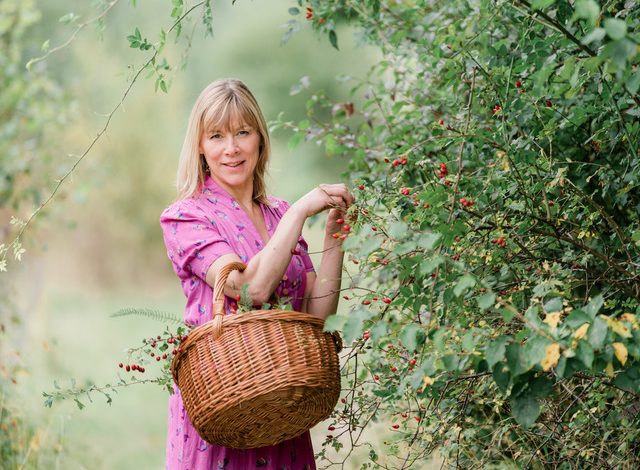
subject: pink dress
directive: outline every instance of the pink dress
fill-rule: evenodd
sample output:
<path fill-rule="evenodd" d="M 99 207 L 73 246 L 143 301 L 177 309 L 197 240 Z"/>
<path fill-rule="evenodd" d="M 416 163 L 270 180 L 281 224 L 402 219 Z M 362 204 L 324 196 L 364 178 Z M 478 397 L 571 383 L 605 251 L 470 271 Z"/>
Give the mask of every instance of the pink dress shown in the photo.
<path fill-rule="evenodd" d="M 181 282 L 186 298 L 184 321 L 194 325 L 200 325 L 212 318 L 212 289 L 205 281 L 207 270 L 216 259 L 224 254 L 236 253 L 245 264 L 263 248 L 263 242 L 251 219 L 231 196 L 211 178 L 207 177 L 201 196 L 175 202 L 162 213 L 160 220 L 168 255 Z M 185 411 L 179 391 L 174 385 L 174 394 L 169 397 L 169 416 L 166 455 L 166 470 L 246 470 L 253 469 L 276 470 L 309 470 L 316 469 L 313 450 L 309 432 L 275 446 L 245 450 L 220 447 L 202 440 L 192 425 Z M 304 239 L 300 237 L 297 250 L 275 294 L 282 298 L 289 297 L 294 310 L 300 310 L 306 283 L 306 274 L 314 269 L 308 254 L 308 247 Z M 277 225 L 289 206 L 284 200 L 268 197 L 272 207 L 260 204 L 268 234 L 272 236 Z M 227 315 L 235 302 L 233 298 L 225 297 L 225 306 Z"/>

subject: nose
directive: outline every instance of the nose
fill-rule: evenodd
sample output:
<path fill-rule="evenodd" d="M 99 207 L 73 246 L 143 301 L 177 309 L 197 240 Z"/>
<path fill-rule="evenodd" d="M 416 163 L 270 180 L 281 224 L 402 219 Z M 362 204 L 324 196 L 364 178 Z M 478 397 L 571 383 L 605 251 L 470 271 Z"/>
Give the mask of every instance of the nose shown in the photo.
<path fill-rule="evenodd" d="M 237 139 L 236 141 L 236 136 L 232 134 L 225 136 L 225 144 L 224 148 L 226 153 L 234 153 L 238 150 Z"/>

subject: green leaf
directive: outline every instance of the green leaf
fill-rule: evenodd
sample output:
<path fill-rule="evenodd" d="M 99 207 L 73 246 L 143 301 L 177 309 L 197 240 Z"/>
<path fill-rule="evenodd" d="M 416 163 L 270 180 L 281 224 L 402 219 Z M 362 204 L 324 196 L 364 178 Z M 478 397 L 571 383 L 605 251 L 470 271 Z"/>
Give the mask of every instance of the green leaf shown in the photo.
<path fill-rule="evenodd" d="M 409 232 L 409 228 L 407 224 L 403 222 L 399 221 L 391 224 L 388 230 L 390 236 L 395 239 L 405 239 Z"/>
<path fill-rule="evenodd" d="M 454 293 L 457 298 L 462 294 L 468 289 L 472 287 L 476 284 L 476 278 L 470 275 L 463 275 L 458 281 L 454 289 Z"/>
<path fill-rule="evenodd" d="M 303 133 L 296 133 L 289 139 L 288 143 L 288 147 L 290 151 L 295 149 L 300 143 L 304 138 L 305 134 Z"/>
<path fill-rule="evenodd" d="M 607 323 L 599 316 L 597 316 L 589 328 L 588 333 L 588 341 L 594 350 L 600 350 L 603 346 L 607 333 Z"/>
<path fill-rule="evenodd" d="M 526 365 L 527 370 L 528 370 L 541 362 L 545 358 L 546 352 L 546 347 L 552 342 L 545 337 L 539 335 L 535 335 L 528 340 L 522 348 L 522 352 L 521 357 Z"/>
<path fill-rule="evenodd" d="M 404 327 L 400 333 L 400 339 L 405 348 L 409 351 L 412 352 L 416 350 L 420 343 L 424 342 L 424 334 L 422 330 L 418 325 L 414 323 L 410 323 Z"/>
<path fill-rule="evenodd" d="M 612 18 L 606 18 L 604 21 L 604 28 L 607 34 L 611 39 L 616 40 L 621 39 L 626 36 L 627 30 L 627 25 L 625 21 L 620 19 Z"/>
<path fill-rule="evenodd" d="M 327 332 L 342 331 L 343 328 L 347 320 L 347 317 L 340 315 L 335 314 L 330 316 L 325 320 L 324 327 L 324 331 Z"/>
<path fill-rule="evenodd" d="M 338 45 L 338 41 L 337 36 L 334 30 L 330 30 L 329 33 L 329 40 L 332 46 L 337 50 L 339 50 Z"/>
<path fill-rule="evenodd" d="M 588 342 L 584 341 L 579 341 L 576 351 L 576 356 L 585 366 L 588 370 L 592 367 L 594 358 L 594 351 L 592 347 Z"/>
<path fill-rule="evenodd" d="M 592 298 L 590 302 L 585 306 L 581 309 L 593 319 L 597 316 L 596 315 L 604 303 L 603 296 L 599 293 L 596 297 Z"/>
<path fill-rule="evenodd" d="M 628 78 L 626 82 L 626 86 L 630 94 L 635 95 L 640 87 L 640 70 L 634 73 Z M 640 231 L 636 231 L 638 232 L 634 232 L 634 237 L 637 233 L 639 238 L 633 238 L 637 245 L 640 238 Z"/>
<path fill-rule="evenodd" d="M 558 297 L 557 297 L 550 300 L 544 304 L 544 311 L 548 313 L 551 313 L 559 311 L 563 309 L 562 299 Z"/>
<path fill-rule="evenodd" d="M 503 393 L 506 393 L 511 379 L 511 375 L 508 368 L 501 363 L 497 363 L 494 367 L 493 372 L 493 376 L 494 380 Z"/>
<path fill-rule="evenodd" d="M 485 352 L 485 357 L 490 369 L 491 367 L 492 369 L 494 365 L 504 359 L 506 350 L 505 347 L 506 343 L 511 339 L 507 336 L 502 336 L 492 341 L 487 344 Z"/>
<path fill-rule="evenodd" d="M 359 256 L 365 258 L 375 251 L 380 248 L 381 242 L 379 238 L 375 237 L 371 237 L 364 240 L 360 246 L 358 252 Z"/>
<path fill-rule="evenodd" d="M 518 423 L 526 429 L 530 428 L 534 424 L 540 413 L 540 408 L 538 400 L 528 394 L 515 398 L 509 398 L 513 416 Z"/>
<path fill-rule="evenodd" d="M 535 10 L 542 10 L 554 4 L 556 0 L 533 0 L 531 4 L 531 7 Z"/>
<path fill-rule="evenodd" d="M 582 38 L 581 42 L 586 45 L 587 45 L 595 41 L 600 41 L 605 37 L 606 33 L 605 29 L 603 28 L 594 28 L 589 34 Z"/>
<path fill-rule="evenodd" d="M 482 311 L 486 310 L 492 307 L 495 303 L 495 298 L 496 298 L 495 294 L 491 293 L 486 293 L 477 297 L 477 302 L 478 306 L 481 310 Z"/>
<path fill-rule="evenodd" d="M 575 5 L 575 13 L 574 17 L 585 19 L 593 26 L 595 25 L 600 14 L 600 8 L 597 2 L 593 0 L 578 0 Z"/>
<path fill-rule="evenodd" d="M 441 234 L 432 232 L 427 233 L 422 233 L 418 239 L 418 246 L 427 250 L 432 250 L 441 237 Z"/>

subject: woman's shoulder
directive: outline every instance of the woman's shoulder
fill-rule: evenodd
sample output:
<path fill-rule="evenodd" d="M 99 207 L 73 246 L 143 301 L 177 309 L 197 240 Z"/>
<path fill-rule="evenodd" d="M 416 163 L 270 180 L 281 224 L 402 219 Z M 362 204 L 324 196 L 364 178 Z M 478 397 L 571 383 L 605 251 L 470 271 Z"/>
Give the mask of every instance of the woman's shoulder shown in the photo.
<path fill-rule="evenodd" d="M 277 211 L 283 213 L 287 211 L 290 205 L 289 202 L 284 199 L 273 196 L 269 195 L 271 196 L 267 196 L 268 203 L 270 208 Z"/>
<path fill-rule="evenodd" d="M 202 210 L 198 202 L 197 198 L 190 197 L 188 198 L 177 200 L 172 203 L 163 210 L 160 216 L 160 220 L 161 222 L 168 219 L 180 219 L 188 217 L 190 218 L 202 213 Z"/>

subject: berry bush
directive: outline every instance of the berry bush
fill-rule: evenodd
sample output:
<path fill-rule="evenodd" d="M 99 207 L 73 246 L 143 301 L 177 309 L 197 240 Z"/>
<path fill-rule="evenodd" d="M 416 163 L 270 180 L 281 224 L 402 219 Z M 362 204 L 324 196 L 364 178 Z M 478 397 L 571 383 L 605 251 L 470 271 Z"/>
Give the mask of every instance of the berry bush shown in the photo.
<path fill-rule="evenodd" d="M 345 243 L 348 259 L 354 263 L 343 293 L 356 306 L 327 320 L 327 329 L 341 331 L 348 345 L 344 374 L 344 394 L 322 454 L 332 445 L 346 461 L 356 447 L 368 448 L 369 461 L 361 468 L 415 468 L 437 452 L 449 466 L 475 468 L 503 465 L 536 468 L 637 468 L 640 464 L 640 263 L 640 210 L 638 136 L 640 130 L 639 9 L 633 1 L 553 0 L 511 1 L 467 0 L 435 1 L 332 0 L 300 2 L 289 11 L 340 47 L 337 26 L 347 21 L 384 57 L 364 79 L 353 79 L 353 101 L 337 103 L 321 91 L 310 92 L 307 120 L 276 123 L 293 131 L 292 143 L 315 140 L 329 153 L 349 158 L 349 173 L 357 198 Z M 382 450 L 361 437 L 373 423 L 384 423 L 389 432 Z"/>

